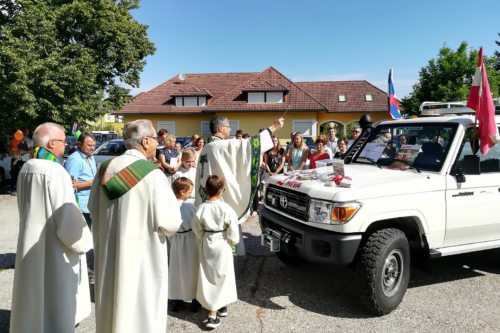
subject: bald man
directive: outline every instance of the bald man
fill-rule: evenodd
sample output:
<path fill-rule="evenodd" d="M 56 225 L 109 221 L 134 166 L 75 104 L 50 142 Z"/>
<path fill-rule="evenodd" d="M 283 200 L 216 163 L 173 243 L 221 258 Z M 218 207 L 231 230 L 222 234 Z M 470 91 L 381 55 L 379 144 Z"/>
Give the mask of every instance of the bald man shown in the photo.
<path fill-rule="evenodd" d="M 44 123 L 35 130 L 33 137 L 34 149 L 33 158 L 28 160 L 21 169 L 17 184 L 18 193 L 17 197 L 20 223 L 16 259 L 10 327 L 10 332 L 73 332 L 76 324 L 89 315 L 91 311 L 90 294 L 85 253 L 92 248 L 92 236 L 76 201 L 70 176 L 60 164 L 58 158 L 64 154 L 65 134 L 63 127 L 53 123 Z"/>

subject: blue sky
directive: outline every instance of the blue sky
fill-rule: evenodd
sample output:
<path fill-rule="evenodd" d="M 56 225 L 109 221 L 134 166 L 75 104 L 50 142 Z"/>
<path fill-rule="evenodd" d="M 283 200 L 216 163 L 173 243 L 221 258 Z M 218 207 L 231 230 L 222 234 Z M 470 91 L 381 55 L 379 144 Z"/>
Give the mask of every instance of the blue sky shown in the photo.
<path fill-rule="evenodd" d="M 136 20 L 149 26 L 148 35 L 157 47 L 156 54 L 147 58 L 147 64 L 141 76 L 141 86 L 132 93 L 150 90 L 175 75 L 184 73 L 259 72 L 271 66 L 294 81 L 351 80 L 366 80 L 386 91 L 388 70 L 393 67 L 396 95 L 400 98 L 410 93 L 412 85 L 418 80 L 419 70 L 438 55 L 439 49 L 445 45 L 455 50 L 462 40 L 468 42 L 470 48 L 477 49 L 483 45 L 485 55 L 491 56 L 495 50 L 500 50 L 494 40 L 500 41 L 500 0 L 416 0 L 385 1 L 353 0 L 347 1 L 321 0 L 142 0 L 140 8 L 131 12 Z"/>

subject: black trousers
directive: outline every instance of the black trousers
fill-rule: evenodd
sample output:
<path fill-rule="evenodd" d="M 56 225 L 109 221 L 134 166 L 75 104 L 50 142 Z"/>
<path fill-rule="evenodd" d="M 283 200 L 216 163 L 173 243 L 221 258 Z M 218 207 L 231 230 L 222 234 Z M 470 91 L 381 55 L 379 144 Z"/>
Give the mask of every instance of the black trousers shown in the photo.
<path fill-rule="evenodd" d="M 92 249 L 86 253 L 86 256 L 88 269 L 93 270 L 94 266 L 94 250 Z M 91 226 L 92 224 L 90 213 L 83 213 L 83 215 L 87 224 L 90 230 L 91 229 L 92 230 Z"/>
<path fill-rule="evenodd" d="M 19 174 L 21 169 L 25 162 L 21 160 L 20 160 L 15 163 L 16 164 L 11 164 L 11 171 L 10 169 L 11 177 L 11 189 L 14 190 L 16 189 L 16 186 Z"/>

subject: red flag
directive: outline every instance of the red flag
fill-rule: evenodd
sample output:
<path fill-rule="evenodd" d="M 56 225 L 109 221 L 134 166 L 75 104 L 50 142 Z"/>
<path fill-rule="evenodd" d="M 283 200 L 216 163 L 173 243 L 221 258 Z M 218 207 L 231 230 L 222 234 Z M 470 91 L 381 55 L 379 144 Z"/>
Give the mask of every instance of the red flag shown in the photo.
<path fill-rule="evenodd" d="M 483 48 L 480 47 L 478 63 L 469 94 L 466 106 L 476 111 L 476 119 L 479 123 L 480 150 L 484 157 L 488 152 L 493 146 L 495 144 L 498 133 L 498 129 L 495 120 L 495 108 L 491 94 L 486 70 L 483 61 Z"/>

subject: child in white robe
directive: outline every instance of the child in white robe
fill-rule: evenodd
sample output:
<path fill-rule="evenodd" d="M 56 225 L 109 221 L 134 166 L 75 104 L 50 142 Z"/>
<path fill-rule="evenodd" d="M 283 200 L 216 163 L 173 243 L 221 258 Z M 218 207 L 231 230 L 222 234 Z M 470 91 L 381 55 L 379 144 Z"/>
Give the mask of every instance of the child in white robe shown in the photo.
<path fill-rule="evenodd" d="M 193 190 L 193 182 L 189 179 L 185 177 L 180 177 L 173 182 L 172 187 L 174 193 L 178 201 L 182 219 L 182 223 L 178 231 L 170 239 L 170 249 L 169 288 L 170 311 L 178 312 L 183 302 L 192 300 L 191 307 L 191 312 L 198 312 L 201 308 L 200 303 L 195 299 L 199 270 L 198 241 L 193 233 L 191 224 L 195 216 L 196 209 L 193 203 L 186 201 L 190 197 Z"/>
<path fill-rule="evenodd" d="M 213 175 L 207 178 L 206 187 L 208 199 L 198 207 L 192 226 L 193 232 L 201 241 L 199 250 L 200 262 L 200 268 L 197 289 L 196 299 L 201 303 L 203 307 L 209 310 L 209 316 L 206 324 L 207 328 L 216 328 L 220 323 L 219 317 L 227 316 L 227 305 L 237 300 L 237 294 L 233 259 L 232 246 L 239 242 L 238 218 L 235 211 L 226 203 L 220 200 L 221 196 L 224 191 L 225 181 L 223 177 Z"/>
<path fill-rule="evenodd" d="M 194 183 L 196 176 L 196 167 L 195 169 L 196 161 L 196 157 L 195 150 L 191 148 L 187 148 L 182 151 L 181 160 L 181 164 L 177 172 L 171 177 L 171 181 L 173 182 L 177 179 L 181 177 L 185 177 L 189 179 Z M 195 195 L 195 185 L 191 194 L 187 201 L 194 203 Z"/>

